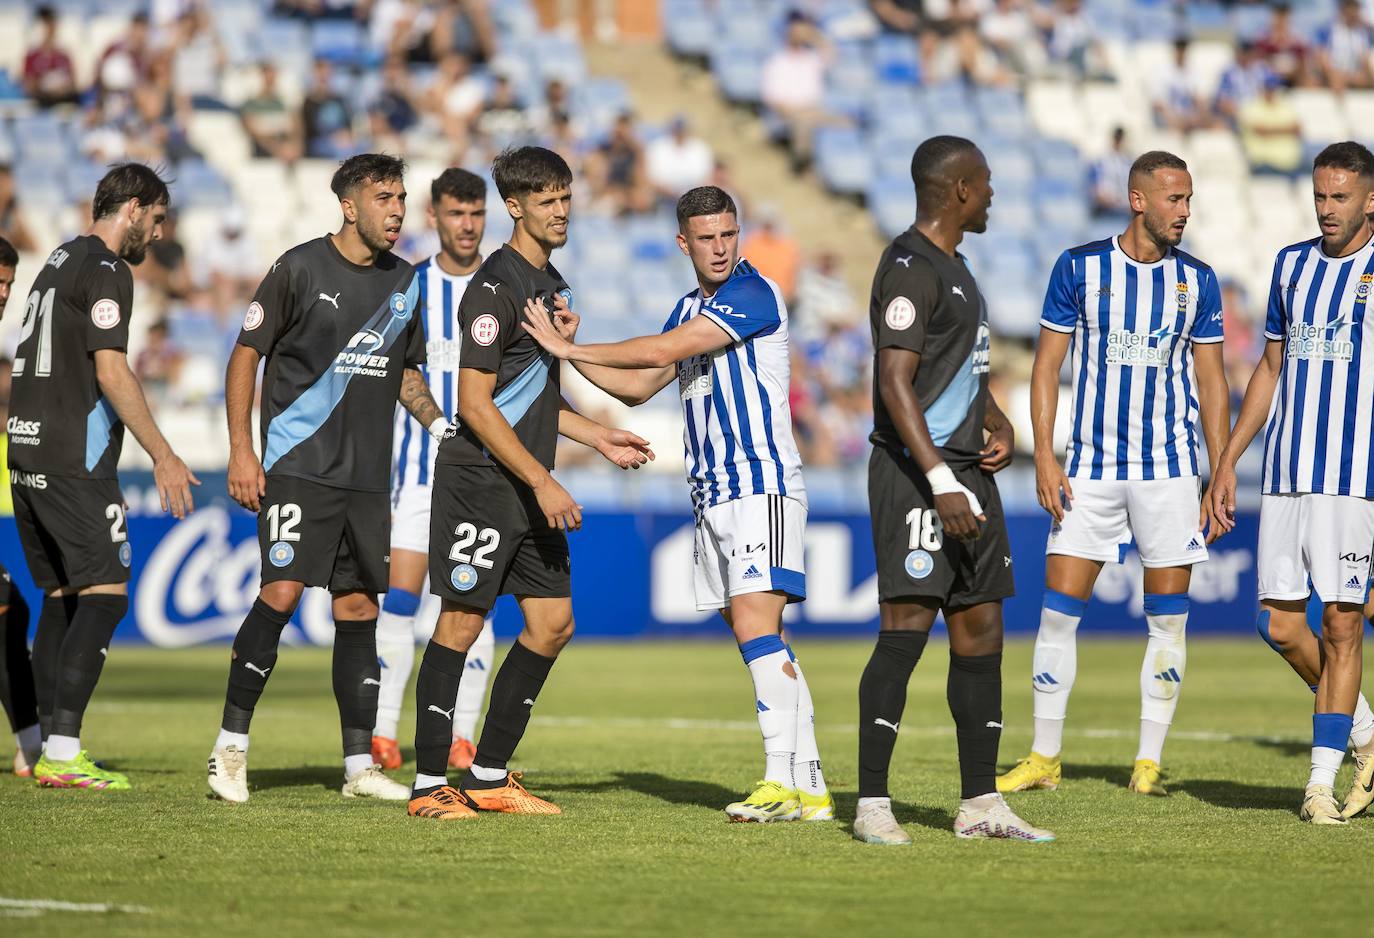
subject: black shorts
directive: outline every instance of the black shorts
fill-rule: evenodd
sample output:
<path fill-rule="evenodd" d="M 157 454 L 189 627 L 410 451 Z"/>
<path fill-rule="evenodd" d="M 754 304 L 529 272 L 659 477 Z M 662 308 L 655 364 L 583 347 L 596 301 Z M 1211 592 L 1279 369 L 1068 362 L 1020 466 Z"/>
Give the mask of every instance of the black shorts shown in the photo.
<path fill-rule="evenodd" d="M 294 581 L 336 592 L 359 590 L 375 594 L 387 590 L 389 578 L 390 505 L 388 493 L 343 489 L 291 476 L 269 474 L 258 517 L 258 535 L 262 564 L 261 582 Z"/>
<path fill-rule="evenodd" d="M 532 490 L 497 467 L 438 465 L 434 475 L 430 521 L 430 590 L 440 597 L 486 613 L 501 594 L 559 599 L 570 596 L 570 558 L 566 535 L 561 530 L 549 527 Z"/>
<path fill-rule="evenodd" d="M 129 582 L 132 553 L 128 538 L 123 497 L 117 480 L 74 478 L 11 470 L 15 519 L 32 581 L 46 593 L 61 588 L 75 588 Z"/>
<path fill-rule="evenodd" d="M 944 535 L 927 480 L 913 461 L 882 446 L 875 446 L 870 459 L 868 485 L 875 555 L 877 561 L 880 602 L 909 598 L 933 598 L 945 609 L 964 607 L 986 602 L 999 601 L 1015 594 L 1010 546 L 1001 502 L 993 476 L 976 467 L 953 470 L 957 480 L 976 495 L 987 518 L 976 541 L 968 542 Z"/>

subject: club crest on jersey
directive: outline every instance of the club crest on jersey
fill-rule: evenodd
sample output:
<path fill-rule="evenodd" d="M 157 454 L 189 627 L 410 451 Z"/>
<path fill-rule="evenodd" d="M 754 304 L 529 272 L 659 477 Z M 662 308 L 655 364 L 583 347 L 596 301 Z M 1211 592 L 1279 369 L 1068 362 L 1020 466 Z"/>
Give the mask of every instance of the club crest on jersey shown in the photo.
<path fill-rule="evenodd" d="M 110 329 L 119 324 L 121 316 L 118 303 L 112 299 L 105 298 L 96 301 L 92 307 L 90 313 L 93 324 L 102 329 Z"/>
<path fill-rule="evenodd" d="M 910 300 L 903 296 L 897 296 L 890 301 L 884 313 L 884 319 L 889 328 L 896 330 L 904 330 L 908 328 L 914 323 L 916 314 L 914 306 Z"/>
<path fill-rule="evenodd" d="M 471 564 L 463 563 L 453 569 L 450 580 L 454 589 L 461 592 L 471 591 L 478 583 L 478 574 L 476 570 Z"/>
<path fill-rule="evenodd" d="M 389 300 L 389 307 L 393 316 L 398 319 L 404 321 L 409 319 L 412 311 L 405 295 L 401 293 L 393 293 Z"/>
<path fill-rule="evenodd" d="M 118 557 L 119 561 L 123 567 L 127 568 L 131 566 L 132 551 L 130 543 L 126 541 L 121 543 L 118 549 Z"/>
<path fill-rule="evenodd" d="M 1176 284 L 1176 293 L 1175 297 L 1178 308 L 1181 311 L 1186 310 L 1189 297 L 1188 286 L 1186 282 L 1180 282 Z"/>
<path fill-rule="evenodd" d="M 934 564 L 932 555 L 924 550 L 919 549 L 909 552 L 905 560 L 905 570 L 912 579 L 920 580 L 927 578 L 933 572 Z"/>
<path fill-rule="evenodd" d="M 499 321 L 492 314 L 482 314 L 475 319 L 470 328 L 472 339 L 479 345 L 485 347 L 490 346 L 498 337 L 500 329 Z"/>
<path fill-rule="evenodd" d="M 276 567 L 281 568 L 290 564 L 294 558 L 294 548 L 290 544 L 283 541 L 278 541 L 271 546 L 268 553 L 269 561 Z"/>
<path fill-rule="evenodd" d="M 557 296 L 561 296 L 565 301 L 569 309 L 571 309 L 573 305 L 573 300 L 571 288 L 565 287 L 557 291 Z"/>
<path fill-rule="evenodd" d="M 1354 303 L 1364 305 L 1369 297 L 1371 289 L 1371 284 L 1374 283 L 1374 274 L 1366 273 L 1361 276 L 1360 280 L 1355 289 L 1356 298 Z"/>
<path fill-rule="evenodd" d="M 245 317 L 243 327 L 245 331 L 252 331 L 259 327 L 263 322 L 265 318 L 265 313 L 263 308 L 260 303 L 255 301 L 248 307 Z"/>

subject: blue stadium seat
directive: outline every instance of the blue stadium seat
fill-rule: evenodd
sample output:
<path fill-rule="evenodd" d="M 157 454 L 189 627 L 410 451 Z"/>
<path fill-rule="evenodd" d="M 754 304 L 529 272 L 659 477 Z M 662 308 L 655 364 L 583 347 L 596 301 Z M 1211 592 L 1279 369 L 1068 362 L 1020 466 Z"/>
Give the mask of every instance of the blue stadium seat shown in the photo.
<path fill-rule="evenodd" d="M 582 47 L 576 39 L 552 33 L 542 33 L 533 38 L 534 48 L 537 50 L 532 60 L 537 63 L 540 76 L 543 83 L 556 79 L 570 85 L 576 84 L 584 79 L 586 74 L 586 65 Z"/>
<path fill-rule="evenodd" d="M 360 66 L 374 63 L 380 59 L 380 52 L 369 48 L 366 33 L 360 24 L 347 20 L 323 19 L 314 22 L 311 27 L 311 48 L 315 56 L 342 65 Z"/>
<path fill-rule="evenodd" d="M 778 45 L 780 38 L 779 27 L 784 8 L 774 0 L 731 0 L 728 4 L 717 4 L 715 22 L 717 34 L 723 41 L 736 41 L 751 45 L 770 47 Z"/>
<path fill-rule="evenodd" d="M 229 184 L 212 166 L 198 160 L 185 160 L 176 166 L 170 186 L 174 204 L 183 207 L 204 207 L 215 208 L 222 207 L 233 201 L 233 193 Z"/>
<path fill-rule="evenodd" d="M 922 97 L 914 87 L 883 82 L 873 85 L 870 108 L 874 118 L 872 129 L 878 139 L 894 136 L 903 137 L 924 136 L 929 124 Z"/>
<path fill-rule="evenodd" d="M 865 146 L 864 138 L 857 130 L 850 128 L 821 128 L 815 136 L 815 155 L 817 172 L 830 189 L 848 195 L 858 194 L 864 191 L 873 172 L 873 162 Z"/>
<path fill-rule="evenodd" d="M 617 78 L 588 78 L 577 84 L 573 89 L 572 102 L 574 114 L 582 120 L 591 135 L 597 136 L 606 132 L 610 129 L 617 117 L 631 109 L 631 102 L 627 89 Z"/>
<path fill-rule="evenodd" d="M 715 25 L 704 0 L 665 0 L 662 6 L 661 20 L 669 47 L 678 54 L 703 57 L 708 53 L 717 33 Z"/>
<path fill-rule="evenodd" d="M 994 286 L 985 282 L 981 286 L 988 304 L 989 323 L 994 332 L 1001 335 L 1025 338 L 1031 338 L 1038 334 L 1041 303 L 1029 282 L 1006 284 L 999 279 Z"/>
<path fill-rule="evenodd" d="M 1033 160 L 1022 150 L 988 145 L 986 141 L 978 140 L 988 160 L 992 173 L 992 183 L 994 188 L 1005 192 L 1009 187 L 1022 191 L 1032 185 L 1036 175 Z"/>
<path fill-rule="evenodd" d="M 761 83 L 763 64 L 770 50 L 765 46 L 744 42 L 725 40 L 714 46 L 711 57 L 711 70 L 722 92 L 728 100 L 738 103 L 757 104 L 761 99 Z"/>
<path fill-rule="evenodd" d="M 878 37 L 873 46 L 872 59 L 876 76 L 881 81 L 915 85 L 920 83 L 922 79 L 919 48 L 915 40 L 905 36 L 883 35 Z"/>
<path fill-rule="evenodd" d="M 894 237 L 909 228 L 915 216 L 915 197 L 909 175 L 878 177 L 873 180 L 866 193 L 867 204 L 884 236 L 888 238 Z"/>

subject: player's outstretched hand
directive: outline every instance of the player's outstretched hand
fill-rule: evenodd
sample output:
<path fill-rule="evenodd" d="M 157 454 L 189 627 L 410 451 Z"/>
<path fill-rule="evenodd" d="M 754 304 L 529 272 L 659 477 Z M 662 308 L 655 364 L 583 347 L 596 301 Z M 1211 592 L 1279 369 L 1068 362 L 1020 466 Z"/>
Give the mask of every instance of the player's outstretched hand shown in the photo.
<path fill-rule="evenodd" d="M 1203 495 L 1201 500 L 1199 522 L 1199 530 L 1204 533 L 1206 544 L 1210 545 L 1222 536 L 1225 532 L 1216 518 L 1213 499 L 1212 486 L 1209 485 Z"/>
<path fill-rule="evenodd" d="M 228 491 L 232 498 L 241 506 L 256 513 L 260 508 L 260 499 L 265 496 L 265 475 L 262 466 L 255 453 L 251 449 L 237 448 L 231 450 L 228 466 Z"/>
<path fill-rule="evenodd" d="M 566 360 L 571 353 L 572 345 L 555 327 L 541 301 L 530 299 L 526 301 L 525 320 L 522 325 L 545 350 L 557 358 Z"/>
<path fill-rule="evenodd" d="M 1014 431 L 1009 422 L 1007 425 L 990 433 L 986 446 L 981 453 L 982 459 L 979 466 L 985 471 L 995 473 L 1007 467 L 1011 463 L 1014 453 Z"/>
<path fill-rule="evenodd" d="M 1210 509 L 1213 526 L 1208 539 L 1209 543 L 1235 528 L 1235 508 L 1236 478 L 1233 466 L 1223 461 L 1214 474 L 1210 488 L 1204 496 L 1203 510 L 1205 514 Z"/>
<path fill-rule="evenodd" d="M 1038 502 L 1051 516 L 1057 522 L 1063 522 L 1066 504 L 1074 498 L 1068 478 L 1059 462 L 1051 455 L 1036 458 L 1036 489 Z"/>
<path fill-rule="evenodd" d="M 534 491 L 539 507 L 544 514 L 549 527 L 569 531 L 580 529 L 582 521 L 581 506 L 575 503 L 571 496 L 552 476 L 548 476 L 545 481 L 535 486 Z"/>
<path fill-rule="evenodd" d="M 605 458 L 622 469 L 636 469 L 656 457 L 648 441 L 628 430 L 611 428 L 607 428 L 597 442 L 596 448 Z"/>
<path fill-rule="evenodd" d="M 567 299 L 563 294 L 559 294 L 554 297 L 555 310 L 552 315 L 553 323 L 560 336 L 570 343 L 574 343 L 577 330 L 580 324 L 580 316 L 569 308 Z"/>
<path fill-rule="evenodd" d="M 194 511 L 194 505 L 190 487 L 201 485 L 200 481 L 175 453 L 170 452 L 154 464 L 155 483 L 159 494 L 161 509 L 170 512 L 178 521 Z"/>

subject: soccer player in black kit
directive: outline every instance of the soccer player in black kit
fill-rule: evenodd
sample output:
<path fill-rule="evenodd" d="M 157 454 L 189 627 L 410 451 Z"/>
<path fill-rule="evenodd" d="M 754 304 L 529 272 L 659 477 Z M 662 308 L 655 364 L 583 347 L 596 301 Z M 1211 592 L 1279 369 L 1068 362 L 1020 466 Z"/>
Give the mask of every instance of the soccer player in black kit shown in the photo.
<path fill-rule="evenodd" d="M 15 587 L 7 570 L 0 566 L 0 703 L 5 711 L 16 742 L 13 769 L 17 777 L 31 777 L 33 767 L 41 753 L 42 736 L 39 723 L 36 694 L 27 640 L 29 624 L 29 609 L 19 590 Z M 4 313 L 16 275 L 18 256 L 13 244 L 0 237 L 0 317 Z"/>
<path fill-rule="evenodd" d="M 559 294 L 571 305 L 571 292 L 549 256 L 567 241 L 572 173 L 559 155 L 540 147 L 524 147 L 499 154 L 493 165 L 493 179 L 515 223 L 510 241 L 491 254 L 477 270 L 458 307 L 462 335 L 458 400 L 459 420 L 439 448 L 433 487 L 430 538 L 430 587 L 442 599 L 441 614 L 417 675 L 416 778 L 408 810 L 411 816 L 443 820 L 470 818 L 480 810 L 528 814 L 559 814 L 558 807 L 527 792 L 507 765 L 526 728 L 532 708 L 554 662 L 573 631 L 567 532 L 581 526 L 580 508 L 551 474 L 558 434 L 596 449 L 621 468 L 636 467 L 653 456 L 644 440 L 626 431 L 606 428 L 576 413 L 560 396 L 560 367 L 521 326 L 527 299 L 540 300 L 551 314 Z M 494 679 L 483 729 L 473 762 L 457 788 L 449 786 L 446 774 L 452 711 L 467 652 L 499 594 L 516 595 L 526 624 Z"/>
<path fill-rule="evenodd" d="M 169 201 L 168 187 L 153 169 L 137 163 L 116 164 L 99 182 L 92 203 L 93 222 L 87 233 L 58 247 L 47 258 L 28 295 L 14 366 L 9 429 L 9 459 L 16 521 L 30 574 L 45 594 L 33 649 L 33 668 L 45 748 L 32 774 L 41 786 L 101 790 L 129 789 L 127 776 L 93 763 L 79 743 L 82 719 L 101 672 L 112 635 L 128 608 L 127 589 L 132 553 L 116 471 L 126 425 L 151 458 L 162 507 L 180 519 L 193 508 L 189 485 L 199 484 L 159 431 L 126 355 L 133 286 L 130 264 L 141 263 L 150 244 L 160 236 Z"/>
<path fill-rule="evenodd" d="M 381 154 L 362 154 L 343 161 L 330 182 L 344 217 L 339 231 L 294 247 L 271 266 L 249 307 L 226 374 L 226 404 L 231 448 L 228 484 L 232 498 L 257 514 L 262 567 L 261 589 L 233 644 L 222 725 L 207 766 L 211 792 L 229 802 L 248 800 L 246 757 L 252 712 L 276 663 L 279 640 L 307 585 L 329 588 L 336 630 L 333 652 L 333 687 L 340 715 L 344 755 L 343 796 L 405 800 L 408 788 L 386 777 L 370 756 L 380 680 L 376 649 L 377 594 L 387 588 L 390 532 L 389 472 L 394 408 L 397 400 L 437 438 L 448 426 L 417 368 L 425 359 L 424 333 L 416 312 L 419 285 L 411 265 L 392 253 L 405 215 L 404 162 Z M 253 450 L 251 408 L 259 359 L 266 357 L 261 421 L 262 459 Z"/>
<path fill-rule="evenodd" d="M 1053 840 L 1053 834 L 1022 822 L 996 792 L 995 773 L 1001 726 L 1002 600 L 1014 592 L 1008 536 L 993 474 L 1011 461 L 1012 427 L 988 393 L 989 339 L 986 304 L 957 246 L 966 232 L 984 232 L 993 192 L 986 159 L 974 144 L 962 138 L 938 135 L 923 142 L 913 154 L 911 169 L 917 200 L 917 222 L 888 246 L 875 272 L 869 310 L 875 351 L 873 448 L 869 470 L 869 496 L 879 583 L 880 633 L 860 684 L 859 799 L 853 836 L 869 843 L 906 844 L 912 842 L 893 817 L 887 784 L 889 765 L 906 698 L 907 685 L 938 612 L 943 611 L 951 640 L 947 696 L 957 735 L 963 795 L 953 829 L 958 837 L 994 837 L 1033 841 Z"/>

